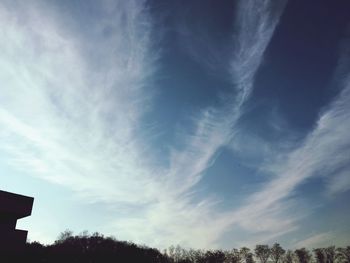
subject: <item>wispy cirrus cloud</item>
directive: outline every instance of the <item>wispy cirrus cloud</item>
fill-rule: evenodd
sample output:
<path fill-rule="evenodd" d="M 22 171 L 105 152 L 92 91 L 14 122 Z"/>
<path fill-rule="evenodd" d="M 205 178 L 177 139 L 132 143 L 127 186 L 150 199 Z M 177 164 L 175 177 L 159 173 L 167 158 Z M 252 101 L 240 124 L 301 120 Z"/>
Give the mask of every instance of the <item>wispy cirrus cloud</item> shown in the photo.
<path fill-rule="evenodd" d="M 277 7 L 272 1 L 240 1 L 236 10 L 237 16 L 234 26 L 233 43 L 231 66 L 228 71 L 232 79 L 232 91 L 219 107 L 212 107 L 202 110 L 195 121 L 193 131 L 187 135 L 183 136 L 186 145 L 184 149 L 179 150 L 175 148 L 171 151 L 171 160 L 169 168 L 166 173 L 171 186 L 169 191 L 178 196 L 191 192 L 196 185 L 203 177 L 207 168 L 214 162 L 220 148 L 234 139 L 235 127 L 244 110 L 243 106 L 251 93 L 254 82 L 254 76 L 263 58 L 264 52 L 272 36 L 286 2 L 282 0 Z M 180 222 L 186 221 L 186 232 L 195 240 L 201 240 L 200 247 L 206 247 L 216 245 L 219 238 L 229 227 L 233 222 L 226 214 L 217 213 L 214 208 L 215 200 L 209 199 L 204 199 L 200 206 L 193 206 L 190 196 L 186 196 L 183 211 L 197 211 L 188 218 L 183 218 Z M 192 242 L 182 244 L 193 246 Z"/>
<path fill-rule="evenodd" d="M 250 1 L 239 1 L 237 4 L 237 10 L 239 10 L 236 15 L 233 43 L 234 47 L 233 48 L 231 67 L 230 71 L 234 85 L 232 86 L 238 91 L 237 100 L 237 107 L 240 107 L 244 103 L 251 93 L 254 83 L 254 77 L 262 61 L 265 50 L 271 39 L 287 1 L 282 1 L 274 2 L 266 0 L 262 1 L 248 0 Z M 246 15 L 248 14 L 255 14 L 253 15 Z"/>
<path fill-rule="evenodd" d="M 291 150 L 283 153 L 279 156 L 273 158 L 273 162 L 265 162 L 266 169 L 273 177 L 262 188 L 251 195 L 241 207 L 230 215 L 232 219 L 233 224 L 237 224 L 244 228 L 248 231 L 256 234 L 262 233 L 265 238 L 270 234 L 272 234 L 271 238 L 275 238 L 298 228 L 300 220 L 308 215 L 307 210 L 302 207 L 294 201 L 297 197 L 294 195 L 297 187 L 306 182 L 309 178 L 317 176 L 322 177 L 327 177 L 327 187 L 329 192 L 333 195 L 347 190 L 349 186 L 348 173 L 347 169 L 349 161 L 350 151 L 349 136 L 347 132 L 350 128 L 347 121 L 350 116 L 350 109 L 349 105 L 350 97 L 350 85 L 348 67 L 344 67 L 344 60 L 349 61 L 349 55 L 347 50 L 342 50 L 340 57 L 342 62 L 336 71 L 336 76 L 343 76 L 337 81 L 341 88 L 341 91 L 335 99 L 321 112 L 313 130 L 309 133 L 299 145 Z M 305 243 L 315 241 L 313 237 Z M 293 212 L 298 208 L 301 212 L 299 213 Z M 323 235 L 317 237 L 318 242 Z M 251 243 L 256 243 L 256 239 Z"/>
<path fill-rule="evenodd" d="M 322 233 L 321 233 L 310 236 L 307 238 L 303 240 L 301 240 L 297 242 L 292 246 L 295 248 L 300 248 L 305 247 L 310 249 L 318 247 L 329 246 L 330 242 L 331 244 L 333 243 L 334 245 L 334 239 L 335 233 L 329 232 L 324 232 Z"/>
<path fill-rule="evenodd" d="M 145 190 L 143 197 L 130 195 L 130 189 L 138 190 L 139 186 L 134 182 L 147 182 L 152 179 L 143 170 L 134 165 L 145 148 L 135 135 L 139 128 L 139 121 L 147 104 L 147 83 L 154 59 L 149 52 L 150 38 L 150 23 L 144 12 L 142 3 L 121 3 L 111 17 L 97 26 L 92 25 L 90 34 L 101 35 L 100 41 L 94 44 L 94 49 L 98 50 L 100 59 L 106 59 L 102 64 L 88 58 L 90 47 L 83 42 L 87 40 L 77 32 L 71 32 L 54 20 L 55 13 L 50 20 L 43 14 L 53 12 L 45 3 L 38 2 L 32 5 L 23 4 L 16 10 L 2 6 L 2 36 L 1 47 L 3 51 L 1 63 L 1 119 L 6 148 L 17 157 L 13 160 L 18 167 L 29 167 L 41 177 L 53 182 L 68 186 L 84 194 L 89 193 L 95 198 L 117 198 L 123 202 L 147 202 L 149 193 Z M 128 189 L 119 188 L 115 189 L 114 185 L 122 185 L 128 181 Z M 103 37 L 106 28 L 116 33 Z M 103 184 L 104 179 L 112 184 Z M 119 171 L 119 175 L 115 176 L 115 171 Z"/>
<path fill-rule="evenodd" d="M 133 238 L 165 245 L 170 239 L 185 246 L 200 247 L 210 247 L 217 246 L 220 238 L 232 223 L 230 218 L 226 214 L 218 213 L 213 205 L 218 201 L 210 198 L 204 199 L 198 203 L 193 202 L 195 187 L 202 178 L 206 170 L 214 161 L 219 148 L 229 143 L 233 135 L 232 131 L 243 111 L 242 106 L 249 96 L 253 85 L 254 75 L 260 64 L 265 50 L 276 26 L 284 5 L 280 6 L 279 12 L 270 13 L 273 4 L 269 2 L 264 2 L 264 9 L 255 8 L 260 5 L 257 1 L 246 1 L 241 3 L 236 13 L 242 12 L 246 8 L 253 10 L 246 16 L 237 18 L 237 27 L 233 41 L 240 41 L 241 46 L 233 49 L 232 67 L 229 72 L 234 81 L 232 94 L 226 99 L 221 107 L 212 107 L 202 110 L 195 121 L 193 131 L 186 135 L 182 134 L 182 144 L 186 146 L 182 149 L 172 148 L 170 156 L 170 165 L 163 172 L 165 178 L 163 188 L 164 192 L 160 189 L 161 201 L 153 203 L 143 216 L 137 216 L 134 220 L 124 219 L 113 224 L 120 234 L 128 229 L 140 229 L 135 232 Z M 245 59 L 251 67 L 247 65 L 243 71 L 236 66 Z M 246 35 L 246 31 L 252 32 L 252 40 Z M 129 226 L 123 229 L 117 226 Z M 233 62 L 239 57 L 240 62 Z M 245 52 L 244 47 L 251 51 Z M 144 225 L 149 226 L 144 229 Z M 164 225 L 168 226 L 162 229 Z"/>
<path fill-rule="evenodd" d="M 105 227 L 108 231 L 113 230 L 121 238 L 163 247 L 176 242 L 187 246 L 202 247 L 215 246 L 222 235 L 233 222 L 231 215 L 219 213 L 214 208 L 215 200 L 207 198 L 195 203 L 193 197 L 194 188 L 203 177 L 205 171 L 215 159 L 219 149 L 233 139 L 235 126 L 242 113 L 244 104 L 250 96 L 254 82 L 254 76 L 262 60 L 264 52 L 279 20 L 284 4 L 277 6 L 270 1 L 239 1 L 233 36 L 232 63 L 228 71 L 233 83 L 232 92 L 220 107 L 205 109 L 199 113 L 194 125 L 194 131 L 182 137 L 186 145 L 183 149 L 172 148 L 169 167 L 156 167 L 152 150 L 148 144 L 142 116 L 152 102 L 151 78 L 157 67 L 157 52 L 152 41 L 152 21 L 144 1 L 106 1 L 100 6 L 94 6 L 103 18 L 98 24 L 91 22 L 87 14 L 81 18 L 88 26 L 88 30 L 76 30 L 82 22 L 62 13 L 46 2 L 17 3 L 15 8 L 10 2 L 0 5 L 1 47 L 0 75 L 1 89 L 0 100 L 1 150 L 10 156 L 9 161 L 17 168 L 29 174 L 66 187 L 77 193 L 84 202 L 104 202 L 124 211 L 112 211 L 117 216 Z M 94 39 L 99 41 L 90 43 Z"/>
<path fill-rule="evenodd" d="M 142 116 L 150 104 L 149 99 L 152 93 L 149 87 L 149 79 L 155 69 L 156 54 L 151 51 L 151 21 L 147 13 L 147 9 L 142 1 L 121 1 L 109 2 L 105 10 L 103 5 L 95 7 L 103 14 L 103 19 L 97 24 L 85 21 L 89 26 L 89 32 L 74 31 L 77 22 L 43 1 L 12 4 L 10 1 L 0 5 L 1 19 L 1 35 L 0 46 L 2 50 L 0 65 L 1 94 L 0 99 L 1 151 L 6 153 L 9 162 L 24 173 L 64 186 L 74 191 L 85 202 L 103 202 L 120 204 L 143 205 L 153 201 L 157 198 L 159 183 L 153 172 L 147 144 L 142 139 Z"/>
<path fill-rule="evenodd" d="M 225 97 L 222 107 L 210 108 L 204 109 L 197 118 L 194 131 L 185 139 L 189 141 L 187 149 L 183 151 L 178 151 L 174 150 L 172 154 L 172 164 L 174 168 L 170 169 L 172 171 L 177 170 L 177 166 L 182 169 L 195 169 L 185 173 L 187 177 L 193 177 L 192 182 L 189 187 L 195 184 L 201 177 L 203 172 L 211 163 L 212 159 L 215 155 L 220 147 L 225 145 L 231 141 L 235 132 L 235 126 L 243 111 L 243 106 L 251 94 L 254 83 L 254 76 L 260 65 L 266 48 L 278 23 L 286 1 L 280 1 L 278 6 L 270 1 L 253 1 L 239 1 L 237 7 L 232 40 L 233 46 L 231 56 L 231 64 L 228 72 L 232 80 L 232 93 Z"/>

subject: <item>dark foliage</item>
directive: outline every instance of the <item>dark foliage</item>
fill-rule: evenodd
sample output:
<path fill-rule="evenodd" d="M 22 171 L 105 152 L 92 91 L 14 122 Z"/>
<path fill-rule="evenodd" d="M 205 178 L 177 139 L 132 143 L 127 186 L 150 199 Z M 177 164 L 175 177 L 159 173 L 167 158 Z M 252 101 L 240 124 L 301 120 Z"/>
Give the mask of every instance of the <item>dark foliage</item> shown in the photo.
<path fill-rule="evenodd" d="M 131 242 L 119 241 L 112 237 L 105 237 L 97 233 L 90 235 L 85 233 L 74 237 L 70 231 L 67 231 L 62 233 L 58 239 L 51 245 L 45 246 L 37 242 L 27 243 L 25 249 L 20 253 L 3 256 L 0 260 L 1 263 L 13 262 L 48 263 L 99 263 L 134 262 L 157 263 L 169 262 L 168 258 L 156 249 L 143 246 L 139 246 Z"/>
<path fill-rule="evenodd" d="M 273 263 L 279 263 L 281 260 L 286 251 L 277 243 L 276 243 L 271 247 L 270 252 L 270 257 Z"/>
<path fill-rule="evenodd" d="M 295 250 L 295 254 L 297 258 L 299 263 L 309 263 L 311 260 L 311 254 L 307 249 L 303 248 L 299 249 L 297 249 Z"/>
<path fill-rule="evenodd" d="M 0 253 L 0 263 L 10 263 L 14 262 L 29 263 L 102 263 L 131 263 L 135 262 L 146 263 L 254 263 L 256 258 L 259 262 L 266 263 L 307 263 L 311 262 L 324 263 L 350 263 L 350 246 L 343 248 L 336 248 L 333 246 L 326 248 L 317 248 L 313 250 L 314 256 L 306 248 L 296 249 L 294 252 L 290 250 L 286 252 L 277 242 L 270 248 L 266 245 L 257 245 L 254 250 L 254 255 L 249 248 L 244 247 L 240 249 L 224 250 L 207 250 L 209 251 L 191 249 L 187 250 L 180 247 L 171 247 L 163 253 L 156 249 L 138 245 L 130 242 L 119 241 L 112 237 L 106 237 L 98 233 L 90 234 L 85 232 L 79 235 L 75 235 L 70 231 L 64 231 L 53 244 L 45 246 L 37 242 L 27 243 L 23 251 L 11 255 L 7 255 Z"/>
<path fill-rule="evenodd" d="M 267 246 L 269 245 L 256 245 L 255 250 L 254 249 L 256 257 L 260 260 L 260 263 L 266 263 L 269 258 L 271 253 L 271 249 Z"/>

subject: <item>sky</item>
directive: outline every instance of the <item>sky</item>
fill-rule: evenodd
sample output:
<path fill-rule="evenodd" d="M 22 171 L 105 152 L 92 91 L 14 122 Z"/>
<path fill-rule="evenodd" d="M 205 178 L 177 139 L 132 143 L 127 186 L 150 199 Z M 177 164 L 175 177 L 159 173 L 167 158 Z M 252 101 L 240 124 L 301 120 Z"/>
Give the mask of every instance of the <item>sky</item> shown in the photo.
<path fill-rule="evenodd" d="M 158 248 L 179 245 L 189 248 L 229 248 L 278 242 L 286 248 L 350 245 L 350 225 L 350 2 L 346 0 L 321 0 L 315 1 L 293 0 L 197 0 L 186 1 L 154 0 L 103 0 L 99 1 L 57 0 L 0 0 L 0 189 L 35 197 L 32 215 L 18 222 L 17 227 L 29 230 L 28 240 L 51 244 L 66 228 L 78 233 L 86 230 Z"/>

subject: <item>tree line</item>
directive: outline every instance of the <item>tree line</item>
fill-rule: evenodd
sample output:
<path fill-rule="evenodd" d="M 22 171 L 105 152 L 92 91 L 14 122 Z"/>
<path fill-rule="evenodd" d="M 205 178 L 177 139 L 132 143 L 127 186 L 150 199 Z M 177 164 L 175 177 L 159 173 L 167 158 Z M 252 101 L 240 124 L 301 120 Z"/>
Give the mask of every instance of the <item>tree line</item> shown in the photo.
<path fill-rule="evenodd" d="M 331 246 L 324 248 L 316 248 L 311 251 L 305 248 L 301 248 L 293 250 L 285 250 L 277 242 L 270 247 L 267 245 L 256 245 L 254 249 L 243 247 L 239 249 L 234 248 L 230 250 L 202 250 L 184 249 L 179 246 L 170 248 L 164 251 L 164 254 L 170 258 L 172 263 L 350 263 L 350 246 L 336 248 L 335 246 Z"/>
<path fill-rule="evenodd" d="M 317 248 L 310 250 L 303 248 L 292 250 L 286 250 L 277 243 L 271 246 L 265 245 L 256 245 L 254 249 L 243 247 L 239 249 L 234 248 L 230 250 L 205 250 L 185 249 L 178 246 L 173 246 L 161 252 L 157 249 L 124 241 L 120 241 L 112 237 L 106 237 L 96 232 L 92 234 L 85 232 L 75 236 L 71 231 L 66 231 L 61 233 L 55 242 L 49 245 L 44 245 L 37 242 L 28 242 L 20 252 L 10 255 L 0 254 L 0 263 L 17 262 L 56 263 L 60 262 L 73 263 L 98 263 L 136 262 L 149 263 L 350 263 L 350 246 L 337 248 L 334 246 L 323 248 Z"/>

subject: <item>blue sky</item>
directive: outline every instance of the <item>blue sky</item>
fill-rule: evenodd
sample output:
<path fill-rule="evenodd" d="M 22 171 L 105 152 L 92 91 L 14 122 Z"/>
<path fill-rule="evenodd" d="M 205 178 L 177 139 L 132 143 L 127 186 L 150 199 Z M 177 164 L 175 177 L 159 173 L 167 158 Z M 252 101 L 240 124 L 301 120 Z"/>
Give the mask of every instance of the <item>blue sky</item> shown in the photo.
<path fill-rule="evenodd" d="M 344 0 L 336 1 L 322 0 L 312 3 L 299 0 L 175 1 L 107 1 L 13 1 L 1 0 L 0 8 L 0 189 L 36 197 L 32 216 L 22 220 L 17 227 L 29 230 L 29 239 L 50 244 L 62 230 L 101 232 L 118 238 L 161 248 L 174 244 L 197 248 L 227 248 L 277 242 L 289 248 L 333 245 L 348 245 L 350 233 L 350 173 L 350 30 L 349 3 Z"/>

